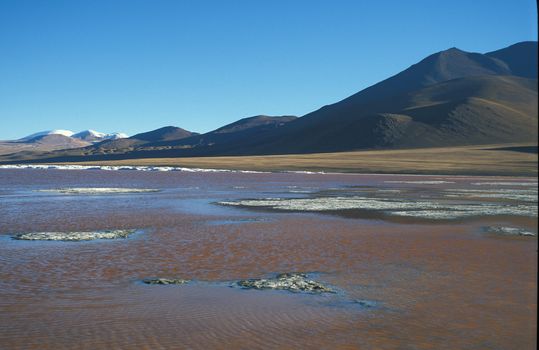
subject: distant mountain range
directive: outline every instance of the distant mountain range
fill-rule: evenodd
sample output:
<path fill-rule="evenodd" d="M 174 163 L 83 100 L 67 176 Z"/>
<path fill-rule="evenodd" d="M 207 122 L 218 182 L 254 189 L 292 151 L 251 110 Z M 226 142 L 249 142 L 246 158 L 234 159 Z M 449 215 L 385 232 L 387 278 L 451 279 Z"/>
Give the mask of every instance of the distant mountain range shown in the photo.
<path fill-rule="evenodd" d="M 28 154 L 14 154 L 2 157 L 0 161 L 12 161 L 28 159 L 65 160 L 87 160 L 155 157 L 278 154 L 328 152 L 368 149 L 389 149 L 522 142 L 537 142 L 538 101 L 537 86 L 537 42 L 524 42 L 484 54 L 467 52 L 454 48 L 433 54 L 403 71 L 334 104 L 326 106 L 299 118 L 292 116 L 257 116 L 243 119 L 205 134 L 198 134 L 170 126 L 125 138 L 108 139 L 80 148 Z"/>
<path fill-rule="evenodd" d="M 89 146 L 107 140 L 113 140 L 127 138 L 128 135 L 121 133 L 104 133 L 91 130 L 86 130 L 76 133 L 70 130 L 57 129 L 38 132 L 27 136 L 17 140 L 9 141 L 0 141 L 0 154 L 6 154 L 24 151 L 26 155 L 29 152 L 39 152 L 79 148 Z"/>
<path fill-rule="evenodd" d="M 59 135 L 89 142 L 94 143 L 100 142 L 105 140 L 126 138 L 129 136 L 123 133 L 104 133 L 89 129 L 76 133 L 69 130 L 58 129 L 52 130 L 44 131 L 32 134 L 28 136 L 22 138 L 18 141 L 30 142 L 38 140 L 51 135 Z"/>

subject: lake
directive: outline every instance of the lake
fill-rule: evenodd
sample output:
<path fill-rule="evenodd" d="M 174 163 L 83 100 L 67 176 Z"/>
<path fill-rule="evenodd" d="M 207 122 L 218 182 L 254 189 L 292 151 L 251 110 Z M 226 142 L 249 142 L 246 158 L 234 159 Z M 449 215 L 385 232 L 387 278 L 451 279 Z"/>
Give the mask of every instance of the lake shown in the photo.
<path fill-rule="evenodd" d="M 0 349 L 284 349 L 535 349 L 537 332 L 537 178 L 498 177 L 223 172 L 78 169 L 56 169 L 0 168 Z M 332 288 L 336 293 L 294 293 L 283 290 L 254 290 L 237 287 L 237 280 L 270 277 L 283 272 L 302 272 Z M 31 241 L 12 239 L 19 234 L 41 232 L 80 232 L 135 229 L 128 238 L 74 242 L 58 241 Z M 185 278 L 191 282 L 180 285 L 148 285 L 141 282 L 145 278 Z"/>

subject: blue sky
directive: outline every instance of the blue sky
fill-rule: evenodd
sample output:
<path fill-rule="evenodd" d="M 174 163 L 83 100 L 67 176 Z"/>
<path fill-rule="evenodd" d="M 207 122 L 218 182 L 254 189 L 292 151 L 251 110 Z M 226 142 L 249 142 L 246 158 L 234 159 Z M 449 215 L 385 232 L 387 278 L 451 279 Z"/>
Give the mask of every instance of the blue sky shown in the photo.
<path fill-rule="evenodd" d="M 229 0 L 225 1 L 149 0 L 35 0 L 0 0 L 0 139 L 14 139 L 42 130 L 63 128 L 75 131 L 91 129 L 107 132 L 119 131 L 133 134 L 169 125 L 179 126 L 192 131 L 205 132 L 241 118 L 261 114 L 275 115 L 290 114 L 301 116 L 326 104 L 333 103 L 406 68 L 432 53 L 453 47 L 476 52 L 492 51 L 524 40 L 537 40 L 536 2 L 520 0 L 507 1 L 485 0 L 463 1 L 373 1 Z"/>

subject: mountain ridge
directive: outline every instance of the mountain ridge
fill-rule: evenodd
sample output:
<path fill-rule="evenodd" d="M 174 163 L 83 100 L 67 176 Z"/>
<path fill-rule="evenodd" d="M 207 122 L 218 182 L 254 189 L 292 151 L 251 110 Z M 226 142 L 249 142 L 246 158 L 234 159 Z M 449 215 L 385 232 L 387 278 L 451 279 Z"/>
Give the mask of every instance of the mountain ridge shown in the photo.
<path fill-rule="evenodd" d="M 339 101 L 322 107 L 299 118 L 290 116 L 270 117 L 261 115 L 242 119 L 204 134 L 186 134 L 182 137 L 154 140 L 138 140 L 134 137 L 117 141 L 127 143 L 121 147 L 106 148 L 107 141 L 84 148 L 84 155 L 77 151 L 56 151 L 45 155 L 50 159 L 73 158 L 90 155 L 98 160 L 101 155 L 120 158 L 284 154 L 347 151 L 365 149 L 396 149 L 404 147 L 431 147 L 528 141 L 537 143 L 537 42 L 522 42 L 501 49 L 483 54 L 452 48 L 432 54 L 401 72 Z M 158 129 L 139 135 L 155 133 Z"/>

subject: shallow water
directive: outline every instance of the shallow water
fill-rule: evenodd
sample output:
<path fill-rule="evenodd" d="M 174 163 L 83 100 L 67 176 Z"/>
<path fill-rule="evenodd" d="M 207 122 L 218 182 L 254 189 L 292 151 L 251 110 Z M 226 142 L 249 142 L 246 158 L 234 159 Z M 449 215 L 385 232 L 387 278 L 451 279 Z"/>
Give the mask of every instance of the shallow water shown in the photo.
<path fill-rule="evenodd" d="M 0 169 L 0 349 L 211 349 L 215 348 L 436 349 L 533 349 L 536 341 L 537 238 L 486 234 L 484 227 L 514 227 L 537 233 L 536 218 L 532 212 L 524 215 L 476 215 L 442 220 L 420 217 L 402 217 L 362 207 L 348 210 L 277 210 L 267 207 L 222 206 L 218 202 L 355 197 L 411 202 L 435 202 L 482 205 L 537 206 L 537 179 L 529 178 L 373 175 L 210 173 L 39 169 Z M 314 295 L 230 288 L 230 284 L 240 279 L 266 277 L 289 271 L 311 272 L 316 279 L 339 290 L 335 295 Z M 109 229 L 138 229 L 137 233 L 128 239 L 79 242 L 13 241 L 11 235 L 28 232 L 92 231 Z M 81 188 L 159 189 L 158 192 L 89 193 L 49 192 L 43 190 Z M 140 280 L 149 277 L 185 278 L 195 281 L 181 286 L 144 285 Z"/>

